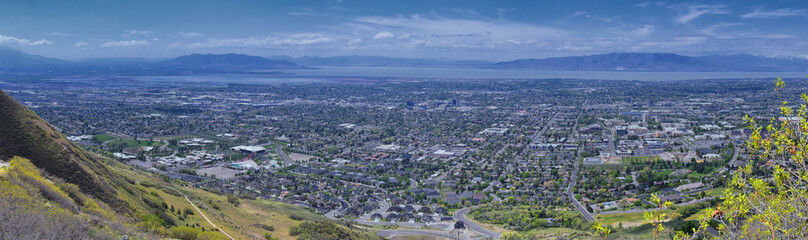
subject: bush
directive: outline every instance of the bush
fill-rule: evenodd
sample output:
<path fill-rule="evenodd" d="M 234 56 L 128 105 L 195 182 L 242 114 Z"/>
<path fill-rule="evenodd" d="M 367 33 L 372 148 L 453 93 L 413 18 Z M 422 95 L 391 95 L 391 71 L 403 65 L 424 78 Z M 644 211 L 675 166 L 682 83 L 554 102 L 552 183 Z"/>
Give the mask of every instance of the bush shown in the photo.
<path fill-rule="evenodd" d="M 279 238 L 275 237 L 269 232 L 265 232 L 263 235 L 264 239 L 269 240 L 279 240 Z"/>
<path fill-rule="evenodd" d="M 235 206 L 238 207 L 240 204 L 239 198 L 233 195 L 227 195 L 227 198 L 228 202 L 229 202 Z"/>
<path fill-rule="evenodd" d="M 199 234 L 200 234 L 200 230 L 198 229 L 184 226 L 181 226 L 177 227 L 171 228 L 171 235 L 170 233 L 171 238 L 174 238 L 184 240 L 196 240 Z"/>

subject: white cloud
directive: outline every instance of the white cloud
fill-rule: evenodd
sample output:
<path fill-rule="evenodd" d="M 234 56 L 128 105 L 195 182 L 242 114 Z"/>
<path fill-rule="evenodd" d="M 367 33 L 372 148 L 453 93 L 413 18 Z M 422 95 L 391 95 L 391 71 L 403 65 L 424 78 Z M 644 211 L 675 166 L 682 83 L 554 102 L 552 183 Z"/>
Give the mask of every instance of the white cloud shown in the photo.
<path fill-rule="evenodd" d="M 760 37 L 768 39 L 788 39 L 795 38 L 795 36 L 786 34 L 769 34 L 761 36 Z"/>
<path fill-rule="evenodd" d="M 788 8 L 786 9 L 764 10 L 760 9 L 756 9 L 750 13 L 740 15 L 740 17 L 744 19 L 755 18 L 776 18 L 794 16 L 800 16 L 808 14 L 808 10 L 804 9 L 792 9 Z"/>
<path fill-rule="evenodd" d="M 141 40 L 131 40 L 129 41 L 113 41 L 104 43 L 99 46 L 102 47 L 107 48 L 114 47 L 127 47 L 146 46 L 150 44 L 150 42 L 149 41 Z"/>
<path fill-rule="evenodd" d="M 409 47 L 439 47 L 462 48 L 485 48 L 508 47 L 514 46 L 509 40 L 521 42 L 549 40 L 568 37 L 572 34 L 565 30 L 557 28 L 498 20 L 494 21 L 488 21 L 469 19 L 455 19 L 437 16 L 433 17 L 425 17 L 418 15 L 414 15 L 407 17 L 358 17 L 354 19 L 354 23 L 342 27 L 356 27 L 350 30 L 361 32 L 370 32 L 375 33 L 374 39 L 389 39 L 396 38 L 395 42 L 386 41 L 384 46 Z M 392 32 L 405 32 L 406 34 L 398 35 L 392 34 Z"/>
<path fill-rule="evenodd" d="M 32 41 L 27 39 L 18 38 L 11 36 L 0 35 L 0 44 L 13 44 L 24 45 L 33 46 L 46 45 L 50 45 L 53 43 L 52 42 L 48 40 L 42 39 L 36 41 Z"/>
<path fill-rule="evenodd" d="M 711 25 L 699 31 L 703 34 L 707 36 L 724 39 L 732 39 L 738 37 L 738 35 L 737 34 L 717 33 L 716 31 L 720 29 L 725 28 L 743 25 L 739 23 L 733 23 L 719 22 L 719 23 Z"/>
<path fill-rule="evenodd" d="M 77 42 L 73 45 L 76 47 L 80 47 L 89 45 L 88 44 L 88 43 L 84 41 L 79 41 L 80 42 Z"/>
<path fill-rule="evenodd" d="M 362 42 L 363 40 L 359 38 L 354 38 L 356 39 L 352 39 L 347 42 L 347 45 L 351 46 L 355 46 Z"/>
<path fill-rule="evenodd" d="M 44 39 L 40 39 L 40 40 L 29 43 L 28 45 L 36 46 L 41 45 L 51 45 L 52 43 L 53 42 Z"/>
<path fill-rule="evenodd" d="M 295 16 L 313 16 L 314 14 L 314 12 L 312 8 L 298 7 L 292 7 L 289 9 L 293 10 L 287 13 L 287 14 Z"/>
<path fill-rule="evenodd" d="M 668 7 L 675 10 L 680 13 L 674 20 L 680 23 L 685 24 L 706 14 L 729 14 L 730 12 L 725 5 L 713 5 L 699 4 L 697 5 L 672 5 Z"/>
<path fill-rule="evenodd" d="M 645 8 L 649 6 L 650 4 L 650 2 L 648 1 L 644 1 L 646 2 L 642 2 L 640 3 L 634 4 L 634 6 L 642 8 Z"/>
<path fill-rule="evenodd" d="M 185 38 L 191 38 L 200 37 L 204 35 L 204 34 L 196 32 L 187 32 L 179 31 L 181 32 L 177 32 L 177 36 L 178 35 Z"/>
<path fill-rule="evenodd" d="M 642 26 L 631 31 L 630 30 L 630 35 L 637 37 L 646 37 L 648 36 L 655 31 L 655 26 L 651 25 L 644 25 Z"/>
<path fill-rule="evenodd" d="M 48 34 L 56 36 L 64 37 L 66 36 L 70 36 L 71 34 L 55 31 L 56 32 L 52 32 L 48 33 Z"/>
<path fill-rule="evenodd" d="M 205 48 L 228 47 L 261 47 L 280 46 L 284 45 L 289 46 L 296 46 L 319 45 L 327 44 L 335 42 L 336 39 L 320 33 L 299 33 L 284 36 L 282 37 L 273 37 L 259 38 L 255 37 L 245 38 L 215 39 L 211 38 L 203 42 L 197 42 L 189 44 L 188 47 L 193 48 Z"/>
<path fill-rule="evenodd" d="M 148 36 L 155 33 L 153 31 L 143 30 L 125 30 L 122 34 L 123 37 L 129 37 L 127 36 L 137 35 Z"/>
<path fill-rule="evenodd" d="M 375 40 L 379 40 L 391 38 L 394 38 L 395 36 L 394 34 L 388 31 L 383 31 L 378 33 L 372 38 Z"/>

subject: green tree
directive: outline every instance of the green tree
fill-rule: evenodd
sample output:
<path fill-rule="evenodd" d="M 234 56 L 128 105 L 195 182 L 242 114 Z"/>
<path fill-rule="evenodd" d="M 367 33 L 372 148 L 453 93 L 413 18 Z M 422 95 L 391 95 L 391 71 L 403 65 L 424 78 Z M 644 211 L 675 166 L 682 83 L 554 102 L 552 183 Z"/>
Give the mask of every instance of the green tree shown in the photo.
<path fill-rule="evenodd" d="M 808 239 L 808 178 L 808 165 L 805 161 L 808 157 L 808 123 L 806 113 L 808 109 L 808 95 L 802 93 L 799 106 L 793 109 L 781 95 L 785 83 L 778 77 L 774 83 L 776 92 L 781 104 L 780 111 L 781 119 L 771 119 L 764 128 L 753 117 L 744 116 L 752 132 L 747 142 L 747 151 L 752 159 L 747 165 L 733 172 L 732 179 L 728 181 L 722 202 L 702 217 L 699 227 L 696 231 L 704 231 L 708 226 L 718 229 L 720 239 Z M 687 237 L 686 233 L 679 231 L 676 236 Z"/>

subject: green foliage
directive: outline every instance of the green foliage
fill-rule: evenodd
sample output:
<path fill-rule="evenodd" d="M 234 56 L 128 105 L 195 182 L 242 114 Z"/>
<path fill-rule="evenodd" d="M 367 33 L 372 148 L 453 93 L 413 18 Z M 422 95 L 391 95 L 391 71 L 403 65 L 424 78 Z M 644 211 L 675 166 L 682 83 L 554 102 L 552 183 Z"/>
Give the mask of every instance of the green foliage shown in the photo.
<path fill-rule="evenodd" d="M 179 239 L 184 240 L 196 240 L 201 231 L 198 229 L 184 226 L 181 226 L 177 227 L 171 228 L 171 235 L 170 233 L 171 238 Z"/>
<path fill-rule="evenodd" d="M 239 198 L 233 195 L 227 195 L 227 199 L 229 203 L 233 204 L 235 206 L 239 206 L 240 204 Z"/>
<path fill-rule="evenodd" d="M 189 208 L 184 208 L 183 210 L 183 214 L 186 215 L 193 215 L 195 214 L 193 210 Z"/>
<path fill-rule="evenodd" d="M 269 232 L 265 232 L 263 235 L 264 239 L 267 240 L 281 240 L 277 237 L 275 237 Z"/>
<path fill-rule="evenodd" d="M 659 234 L 664 228 L 661 223 L 666 220 L 667 214 L 661 212 L 663 207 L 670 207 L 674 204 L 668 201 L 662 202 L 660 198 L 655 194 L 651 194 L 651 202 L 657 205 L 657 209 L 652 211 L 648 211 L 644 212 L 644 218 L 652 222 L 653 228 L 652 228 L 655 240 L 659 239 Z"/>
<path fill-rule="evenodd" d="M 304 222 L 296 226 L 291 227 L 289 230 L 290 235 L 295 237 L 300 240 L 332 240 L 355 239 L 376 239 L 379 237 L 372 237 L 368 235 L 361 235 L 356 232 L 347 229 L 328 221 L 319 221 L 315 222 Z"/>
<path fill-rule="evenodd" d="M 30 160 L 33 165 L 44 170 L 49 174 L 76 185 L 84 192 L 108 204 L 114 209 L 123 212 L 131 211 L 117 196 L 117 192 L 114 186 L 123 181 L 121 176 L 114 173 L 97 157 L 88 153 L 67 140 L 65 136 L 60 133 L 33 112 L 22 105 L 4 92 L 0 91 L 0 122 L 0 153 L 0 159 L 9 159 L 15 156 L 19 156 Z M 59 197 L 57 192 L 49 192 L 54 197 Z"/>
<path fill-rule="evenodd" d="M 5 239 L 115 239 L 124 234 L 134 237 L 143 235 L 123 226 L 110 208 L 103 203 L 83 194 L 76 185 L 65 183 L 58 179 L 45 179 L 31 162 L 23 158 L 15 157 L 11 159 L 10 167 L 0 174 L 0 238 Z"/>
<path fill-rule="evenodd" d="M 533 205 L 523 205 L 513 206 L 494 204 L 491 205 L 475 208 L 469 213 L 472 218 L 480 222 L 498 225 L 502 225 L 507 228 L 519 231 L 528 231 L 534 229 L 552 227 L 564 227 L 585 230 L 590 227 L 580 216 L 577 212 L 567 212 L 557 211 L 550 209 L 545 209 L 539 206 Z M 552 224 L 548 223 L 547 218 L 553 219 Z"/>
<path fill-rule="evenodd" d="M 718 238 L 725 239 L 808 239 L 808 230 L 806 230 L 806 217 L 808 213 L 808 144 L 808 95 L 802 93 L 798 107 L 792 108 L 790 104 L 782 99 L 781 92 L 786 83 L 778 77 L 773 84 L 782 104 L 779 110 L 785 121 L 772 118 L 765 127 L 760 125 L 756 119 L 748 116 L 744 117 L 752 131 L 746 143 L 748 152 L 752 160 L 744 167 L 735 170 L 724 192 L 723 201 L 702 217 L 697 231 L 702 232 L 709 227 L 715 228 L 720 232 Z M 687 238 L 687 233 L 681 231 L 676 235 Z"/>
<path fill-rule="evenodd" d="M 597 223 L 591 227 L 598 235 L 600 235 L 603 240 L 607 240 L 610 233 L 611 233 L 611 229 L 607 226 L 604 226 L 599 223 Z"/>

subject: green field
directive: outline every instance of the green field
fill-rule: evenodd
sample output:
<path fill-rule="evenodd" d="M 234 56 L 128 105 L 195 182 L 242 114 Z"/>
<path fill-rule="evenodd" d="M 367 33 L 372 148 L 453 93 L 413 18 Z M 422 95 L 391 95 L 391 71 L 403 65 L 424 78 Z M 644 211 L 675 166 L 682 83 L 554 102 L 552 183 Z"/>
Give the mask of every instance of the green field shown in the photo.
<path fill-rule="evenodd" d="M 641 157 L 622 157 L 622 162 L 625 164 L 639 164 L 652 163 L 660 161 L 662 159 L 658 156 L 643 156 Z"/>
<path fill-rule="evenodd" d="M 96 143 L 100 144 L 106 141 L 117 139 L 116 137 L 110 135 L 105 134 L 101 134 L 101 135 L 94 135 L 92 141 Z"/>
<path fill-rule="evenodd" d="M 650 224 L 643 224 L 643 225 L 614 230 L 608 239 L 653 239 L 653 233 L 652 228 L 654 227 Z M 676 229 L 684 223 L 684 221 L 674 221 L 670 222 L 663 222 L 662 225 L 665 228 L 659 233 L 660 239 L 669 239 L 668 236 L 676 231 Z"/>
<path fill-rule="evenodd" d="M 143 140 L 114 140 L 110 142 L 109 141 L 108 145 L 114 145 L 119 144 L 123 142 L 124 143 L 129 147 L 133 148 L 140 147 L 150 147 L 155 145 L 153 144 L 157 144 L 162 145 L 162 142 Z"/>
<path fill-rule="evenodd" d="M 635 213 L 608 214 L 606 215 L 597 215 L 596 218 L 601 224 L 608 225 L 617 226 L 619 222 L 622 222 L 625 226 L 630 224 L 635 225 L 640 225 L 638 224 L 649 222 L 644 219 L 644 212 L 637 212 Z M 669 214 L 673 212 L 672 210 L 662 210 L 661 213 Z"/>
<path fill-rule="evenodd" d="M 723 195 L 723 193 L 726 188 L 724 187 L 717 187 L 719 188 L 714 188 L 706 190 L 705 191 L 707 195 L 707 196 L 718 197 L 724 196 Z"/>
<path fill-rule="evenodd" d="M 590 232 L 568 228 L 554 227 L 550 227 L 552 228 L 534 229 L 526 232 L 527 235 L 544 238 L 553 237 L 572 235 L 581 235 L 586 236 L 591 234 Z"/>

